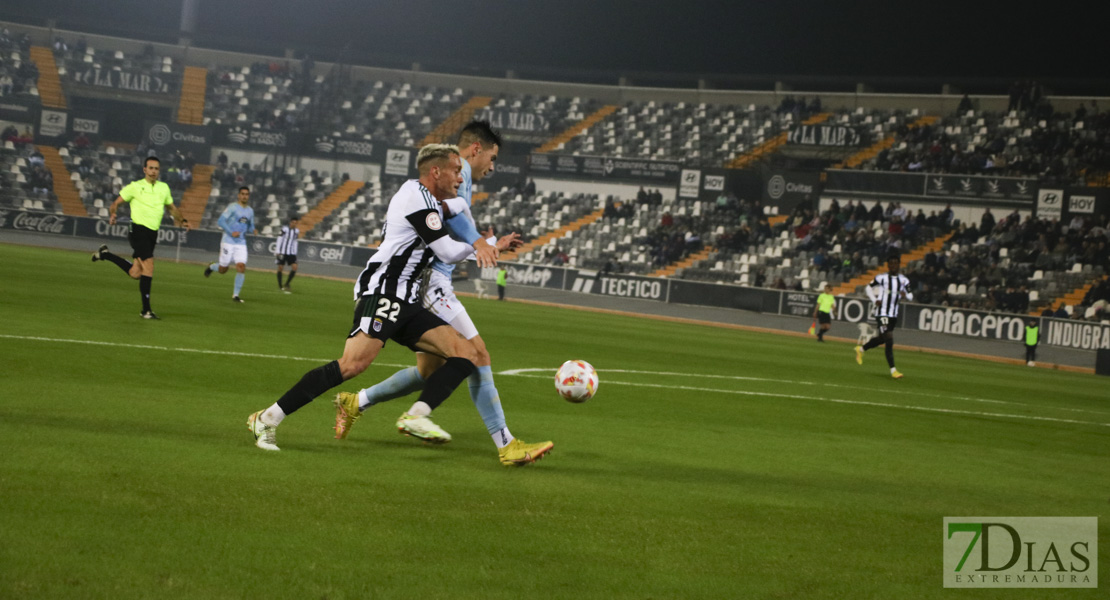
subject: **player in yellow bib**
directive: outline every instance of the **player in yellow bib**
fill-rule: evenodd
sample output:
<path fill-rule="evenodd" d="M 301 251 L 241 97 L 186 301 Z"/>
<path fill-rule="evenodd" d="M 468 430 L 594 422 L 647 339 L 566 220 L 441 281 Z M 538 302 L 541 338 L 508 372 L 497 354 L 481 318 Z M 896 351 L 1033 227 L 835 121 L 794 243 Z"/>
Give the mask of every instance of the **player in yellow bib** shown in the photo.
<path fill-rule="evenodd" d="M 818 320 L 820 328 L 817 334 L 817 338 L 819 342 L 823 342 L 823 335 L 831 328 L 831 312 L 835 308 L 836 300 L 832 293 L 832 289 L 831 285 L 826 285 L 823 293 L 818 296 L 814 310 L 814 318 Z"/>
<path fill-rule="evenodd" d="M 141 316 L 146 319 L 160 319 L 150 308 L 150 297 L 154 265 L 153 254 L 165 209 L 169 211 L 178 226 L 188 227 L 188 222 L 174 204 L 170 189 L 166 183 L 159 181 L 160 167 L 159 158 L 149 157 L 144 160 L 144 178 L 133 182 L 121 189 L 119 195 L 109 208 L 109 224 L 115 224 L 117 211 L 120 205 L 126 201 L 130 206 L 131 218 L 129 241 L 133 249 L 133 262 L 109 252 L 107 245 L 102 245 L 92 256 L 93 261 L 106 260 L 118 266 L 133 279 L 139 280 L 142 308 Z"/>

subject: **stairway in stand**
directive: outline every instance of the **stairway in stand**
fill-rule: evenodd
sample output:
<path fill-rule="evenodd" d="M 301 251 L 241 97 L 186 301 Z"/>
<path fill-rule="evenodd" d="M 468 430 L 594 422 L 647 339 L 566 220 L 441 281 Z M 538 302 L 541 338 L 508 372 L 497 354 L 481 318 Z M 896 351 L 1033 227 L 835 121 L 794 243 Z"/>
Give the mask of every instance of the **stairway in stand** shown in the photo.
<path fill-rule="evenodd" d="M 546 153 L 556 150 L 560 144 L 564 144 L 575 136 L 588 129 L 592 126 L 620 108 L 616 105 L 606 105 L 597 111 L 553 138 L 535 150 L 536 153 Z"/>
<path fill-rule="evenodd" d="M 183 195 L 180 208 L 183 215 L 192 227 L 200 227 L 211 193 L 211 177 L 215 167 L 207 164 L 195 164 L 192 172 L 193 176 L 191 184 L 185 191 Z"/>
<path fill-rule="evenodd" d="M 87 209 L 80 198 L 78 191 L 71 179 L 71 175 L 57 149 L 51 146 L 37 145 L 36 147 L 43 156 L 45 165 L 50 172 L 54 182 L 53 189 L 54 193 L 62 207 L 64 214 L 74 216 L 89 216 Z"/>
<path fill-rule="evenodd" d="M 46 107 L 63 109 L 67 108 L 67 104 L 58 73 L 58 69 L 51 48 L 39 46 L 32 46 L 30 50 L 30 57 L 40 72 L 37 86 L 42 103 Z"/>
<path fill-rule="evenodd" d="M 778 135 L 768 140 L 749 151 L 736 157 L 726 165 L 726 168 L 735 169 L 741 169 L 746 167 L 768 155 L 774 153 L 787 142 L 789 132 L 783 132 Z M 811 125 L 821 123 L 829 119 L 832 113 L 818 113 L 803 121 L 802 125 Z"/>
<path fill-rule="evenodd" d="M 943 246 L 955 233 L 955 231 L 946 234 L 937 236 L 936 238 L 901 255 L 901 264 L 903 268 L 913 261 L 922 259 L 930 252 L 939 251 Z M 875 276 L 886 271 L 887 267 L 885 262 L 877 267 L 848 281 L 842 283 L 833 289 L 833 295 L 853 294 L 858 286 L 869 284 Z"/>
<path fill-rule="evenodd" d="M 177 122 L 182 124 L 203 125 L 203 112 L 205 105 L 207 69 L 198 67 L 187 66 L 184 70 L 177 114 Z"/>
<path fill-rule="evenodd" d="M 706 246 L 701 251 L 691 254 L 680 260 L 665 266 L 648 275 L 651 277 L 668 277 L 672 276 L 680 269 L 686 268 L 709 257 L 716 249 L 711 246 Z"/>
<path fill-rule="evenodd" d="M 364 186 L 364 182 L 352 180 L 348 180 L 342 184 L 317 205 L 308 211 L 300 220 L 301 237 L 303 238 L 319 223 L 345 202 L 360 189 Z"/>
<path fill-rule="evenodd" d="M 877 141 L 870 146 L 854 154 L 832 168 L 838 169 L 847 168 L 854 168 L 876 156 L 884 150 L 892 147 L 896 136 L 892 135 L 883 138 Z M 935 116 L 923 116 L 906 126 L 910 130 L 935 123 L 939 118 Z"/>
<path fill-rule="evenodd" d="M 488 106 L 493 97 L 475 96 L 469 100 L 420 141 L 418 148 L 430 143 L 446 143 L 455 144 L 458 132 L 472 119 L 475 112 Z"/>
<path fill-rule="evenodd" d="M 525 244 L 516 250 L 517 256 L 521 256 L 537 248 L 541 248 L 551 240 L 564 237 L 567 232 L 576 231 L 587 225 L 595 222 L 603 216 L 604 209 L 599 209 L 591 213 L 580 218 L 573 222 L 553 231 L 543 234 L 532 241 Z"/>
<path fill-rule="evenodd" d="M 1054 311 L 1065 305 L 1072 306 L 1076 306 L 1080 305 L 1087 294 L 1092 288 L 1100 284 L 1103 280 L 1107 279 L 1108 275 L 1102 275 L 1058 297 L 1050 303 L 1050 308 Z M 1034 311 L 1030 313 L 1034 316 L 1039 316 L 1040 311 Z"/>

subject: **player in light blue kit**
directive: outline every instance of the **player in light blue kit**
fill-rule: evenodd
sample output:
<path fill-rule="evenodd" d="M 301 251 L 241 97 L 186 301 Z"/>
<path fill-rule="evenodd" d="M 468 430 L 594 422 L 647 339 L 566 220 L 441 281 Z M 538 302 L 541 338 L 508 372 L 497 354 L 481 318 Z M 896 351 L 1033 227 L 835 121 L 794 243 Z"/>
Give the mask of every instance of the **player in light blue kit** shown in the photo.
<path fill-rule="evenodd" d="M 528 443 L 513 437 L 507 426 L 492 374 L 491 360 L 485 344 L 466 310 L 455 295 L 451 278 L 454 265 L 435 260 L 425 291 L 425 306 L 453 327 L 474 346 L 479 358 L 474 362 L 478 369 L 469 379 L 469 390 L 473 401 L 499 451 L 500 462 L 507 466 L 520 466 L 532 463 L 554 448 L 552 442 Z M 473 121 L 463 128 L 458 143 L 462 164 L 463 182 L 458 191 L 460 197 L 445 203 L 445 213 L 451 213 L 446 222 L 451 236 L 474 246 L 481 239 L 470 213 L 473 180 L 480 181 L 493 170 L 502 140 L 486 121 Z M 370 406 L 410 394 L 423 388 L 425 379 L 443 363 L 443 359 L 431 354 L 417 352 L 417 366 L 401 370 L 378 384 L 357 393 L 339 393 L 336 399 L 336 438 L 343 439 L 362 412 Z M 518 235 L 501 238 L 509 241 L 504 250 L 519 244 Z M 500 245 L 495 238 L 490 237 L 485 243 Z"/>
<path fill-rule="evenodd" d="M 250 191 L 247 186 L 239 188 L 237 202 L 228 206 L 218 219 L 218 226 L 224 231 L 218 263 L 212 263 L 205 268 L 203 276 L 208 277 L 216 270 L 221 274 L 226 273 L 230 265 L 234 262 L 237 270 L 234 282 L 233 301 L 241 304 L 240 292 L 244 281 L 248 253 L 247 252 L 246 233 L 256 234 L 253 208 L 249 206 Z"/>

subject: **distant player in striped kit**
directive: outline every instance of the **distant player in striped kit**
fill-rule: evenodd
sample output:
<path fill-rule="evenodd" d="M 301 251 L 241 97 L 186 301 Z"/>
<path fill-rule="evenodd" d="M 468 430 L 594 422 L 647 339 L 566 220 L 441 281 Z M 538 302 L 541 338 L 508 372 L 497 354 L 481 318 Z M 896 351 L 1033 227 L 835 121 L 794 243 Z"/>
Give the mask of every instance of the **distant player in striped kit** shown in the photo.
<path fill-rule="evenodd" d="M 219 261 L 205 267 L 204 276 L 209 277 L 214 270 L 222 274 L 226 273 L 230 265 L 234 262 L 236 269 L 232 300 L 237 303 L 243 303 L 240 294 L 245 278 L 247 255 L 246 233 L 256 233 L 253 209 L 249 205 L 250 189 L 244 185 L 238 189 L 237 202 L 228 206 L 218 219 L 218 225 L 224 232 L 221 244 Z"/>
<path fill-rule="evenodd" d="M 297 260 L 299 229 L 299 219 L 295 216 L 291 216 L 287 226 L 283 226 L 276 242 L 275 257 L 277 268 L 277 280 L 279 289 L 286 293 L 291 293 L 290 284 L 297 271 Z M 286 264 L 290 266 L 290 272 L 284 284 L 282 282 L 283 268 Z"/>
<path fill-rule="evenodd" d="M 909 301 L 913 301 L 913 295 L 909 290 L 910 284 L 909 279 L 900 273 L 900 255 L 892 254 L 888 260 L 888 273 L 877 275 L 866 288 L 866 293 L 874 305 L 874 312 L 878 326 L 878 335 L 862 346 L 855 346 L 857 364 L 862 364 L 863 352 L 884 344 L 886 358 L 893 378 L 900 379 L 904 376 L 895 368 L 893 349 L 893 331 L 897 326 L 901 298 L 905 297 Z"/>

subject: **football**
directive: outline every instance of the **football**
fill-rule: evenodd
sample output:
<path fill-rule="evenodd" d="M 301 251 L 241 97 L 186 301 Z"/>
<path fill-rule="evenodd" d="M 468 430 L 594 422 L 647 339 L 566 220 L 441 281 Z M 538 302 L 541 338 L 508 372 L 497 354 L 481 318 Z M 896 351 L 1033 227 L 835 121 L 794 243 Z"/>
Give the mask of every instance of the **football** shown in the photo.
<path fill-rule="evenodd" d="M 593 366 L 583 360 L 569 360 L 562 364 L 555 375 L 555 386 L 560 395 L 568 401 L 575 403 L 581 403 L 593 397 L 598 389 L 599 381 L 597 374 Z"/>

